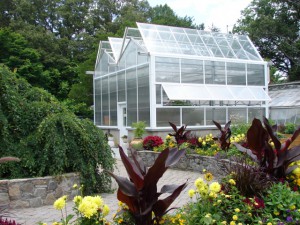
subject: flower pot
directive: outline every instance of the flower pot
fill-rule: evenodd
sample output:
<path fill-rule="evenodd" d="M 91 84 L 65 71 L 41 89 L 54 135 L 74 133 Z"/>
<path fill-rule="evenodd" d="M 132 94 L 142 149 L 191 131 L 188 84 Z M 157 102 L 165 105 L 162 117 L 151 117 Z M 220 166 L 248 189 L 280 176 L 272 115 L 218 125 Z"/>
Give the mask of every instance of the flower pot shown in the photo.
<path fill-rule="evenodd" d="M 141 138 L 135 138 L 131 141 L 130 146 L 130 147 L 136 150 L 142 150 L 143 148 L 143 139 Z"/>

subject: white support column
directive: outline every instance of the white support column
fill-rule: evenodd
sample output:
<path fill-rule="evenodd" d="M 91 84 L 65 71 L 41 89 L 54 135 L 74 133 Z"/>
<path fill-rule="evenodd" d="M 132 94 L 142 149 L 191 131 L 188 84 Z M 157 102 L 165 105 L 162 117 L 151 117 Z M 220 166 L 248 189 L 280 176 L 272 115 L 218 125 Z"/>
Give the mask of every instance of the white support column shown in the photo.
<path fill-rule="evenodd" d="M 156 94 L 155 75 L 155 56 L 151 55 L 150 54 L 149 72 L 149 81 L 150 99 L 150 128 L 153 129 L 156 127 Z"/>

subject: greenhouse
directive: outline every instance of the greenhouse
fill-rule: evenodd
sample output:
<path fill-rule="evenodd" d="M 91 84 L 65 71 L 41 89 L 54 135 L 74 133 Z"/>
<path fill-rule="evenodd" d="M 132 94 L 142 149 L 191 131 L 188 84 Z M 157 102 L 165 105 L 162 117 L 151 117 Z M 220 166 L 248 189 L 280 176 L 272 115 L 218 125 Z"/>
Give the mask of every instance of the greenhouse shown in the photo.
<path fill-rule="evenodd" d="M 184 124 L 193 129 L 209 128 L 214 126 L 212 120 L 215 120 L 223 124 L 230 120 L 237 123 L 251 122 L 254 117 L 259 118 L 268 114 L 268 65 L 261 57 L 248 36 L 218 33 L 199 30 L 141 23 L 137 23 L 137 28 L 127 28 L 123 38 L 110 38 L 106 41 L 101 41 L 96 62 L 94 76 L 94 105 L 95 114 L 94 122 L 99 128 L 120 131 L 120 134 L 126 134 L 130 129 L 133 122 L 145 121 L 147 125 L 147 131 L 161 131 L 169 129 L 169 121 L 179 126 Z"/>

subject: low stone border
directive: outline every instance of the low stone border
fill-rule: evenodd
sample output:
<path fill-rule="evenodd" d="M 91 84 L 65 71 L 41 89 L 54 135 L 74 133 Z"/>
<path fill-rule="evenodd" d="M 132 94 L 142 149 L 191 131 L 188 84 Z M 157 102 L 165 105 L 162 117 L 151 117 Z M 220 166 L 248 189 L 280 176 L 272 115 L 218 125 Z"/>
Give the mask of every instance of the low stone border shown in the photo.
<path fill-rule="evenodd" d="M 78 173 L 71 173 L 53 177 L 51 176 L 34 178 L 22 179 L 0 180 L 0 206 L 3 206 L 11 208 L 20 208 L 39 207 L 43 205 L 49 205 L 53 204 L 56 199 L 64 195 L 68 195 L 70 199 L 76 195 L 78 191 L 73 189 L 73 185 L 76 184 L 80 185 L 80 177 Z"/>
<path fill-rule="evenodd" d="M 171 167 L 172 168 L 174 169 L 185 170 L 195 171 L 203 173 L 204 169 L 212 173 L 216 176 L 223 176 L 224 174 L 224 170 L 223 168 L 224 164 L 228 164 L 231 163 L 227 160 L 218 160 L 217 158 L 209 156 L 203 156 L 195 154 L 186 154 L 180 159 L 178 163 Z M 146 150 L 142 150 L 144 151 L 137 151 L 138 154 L 142 159 L 145 165 L 148 167 L 152 166 L 154 162 L 160 153 Z M 128 151 L 128 154 L 130 158 L 130 151 Z"/>

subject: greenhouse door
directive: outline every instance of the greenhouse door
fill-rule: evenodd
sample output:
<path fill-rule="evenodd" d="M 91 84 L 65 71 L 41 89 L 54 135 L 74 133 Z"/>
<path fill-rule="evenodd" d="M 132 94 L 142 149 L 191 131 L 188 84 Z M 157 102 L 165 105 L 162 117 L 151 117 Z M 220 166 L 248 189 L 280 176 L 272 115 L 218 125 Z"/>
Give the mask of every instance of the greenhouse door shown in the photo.
<path fill-rule="evenodd" d="M 124 135 L 128 135 L 128 132 L 126 128 L 127 124 L 127 111 L 126 104 L 124 103 L 122 103 L 118 105 L 118 127 L 120 136 L 120 140 L 119 142 L 122 147 L 124 146 L 124 143 L 121 137 Z"/>

